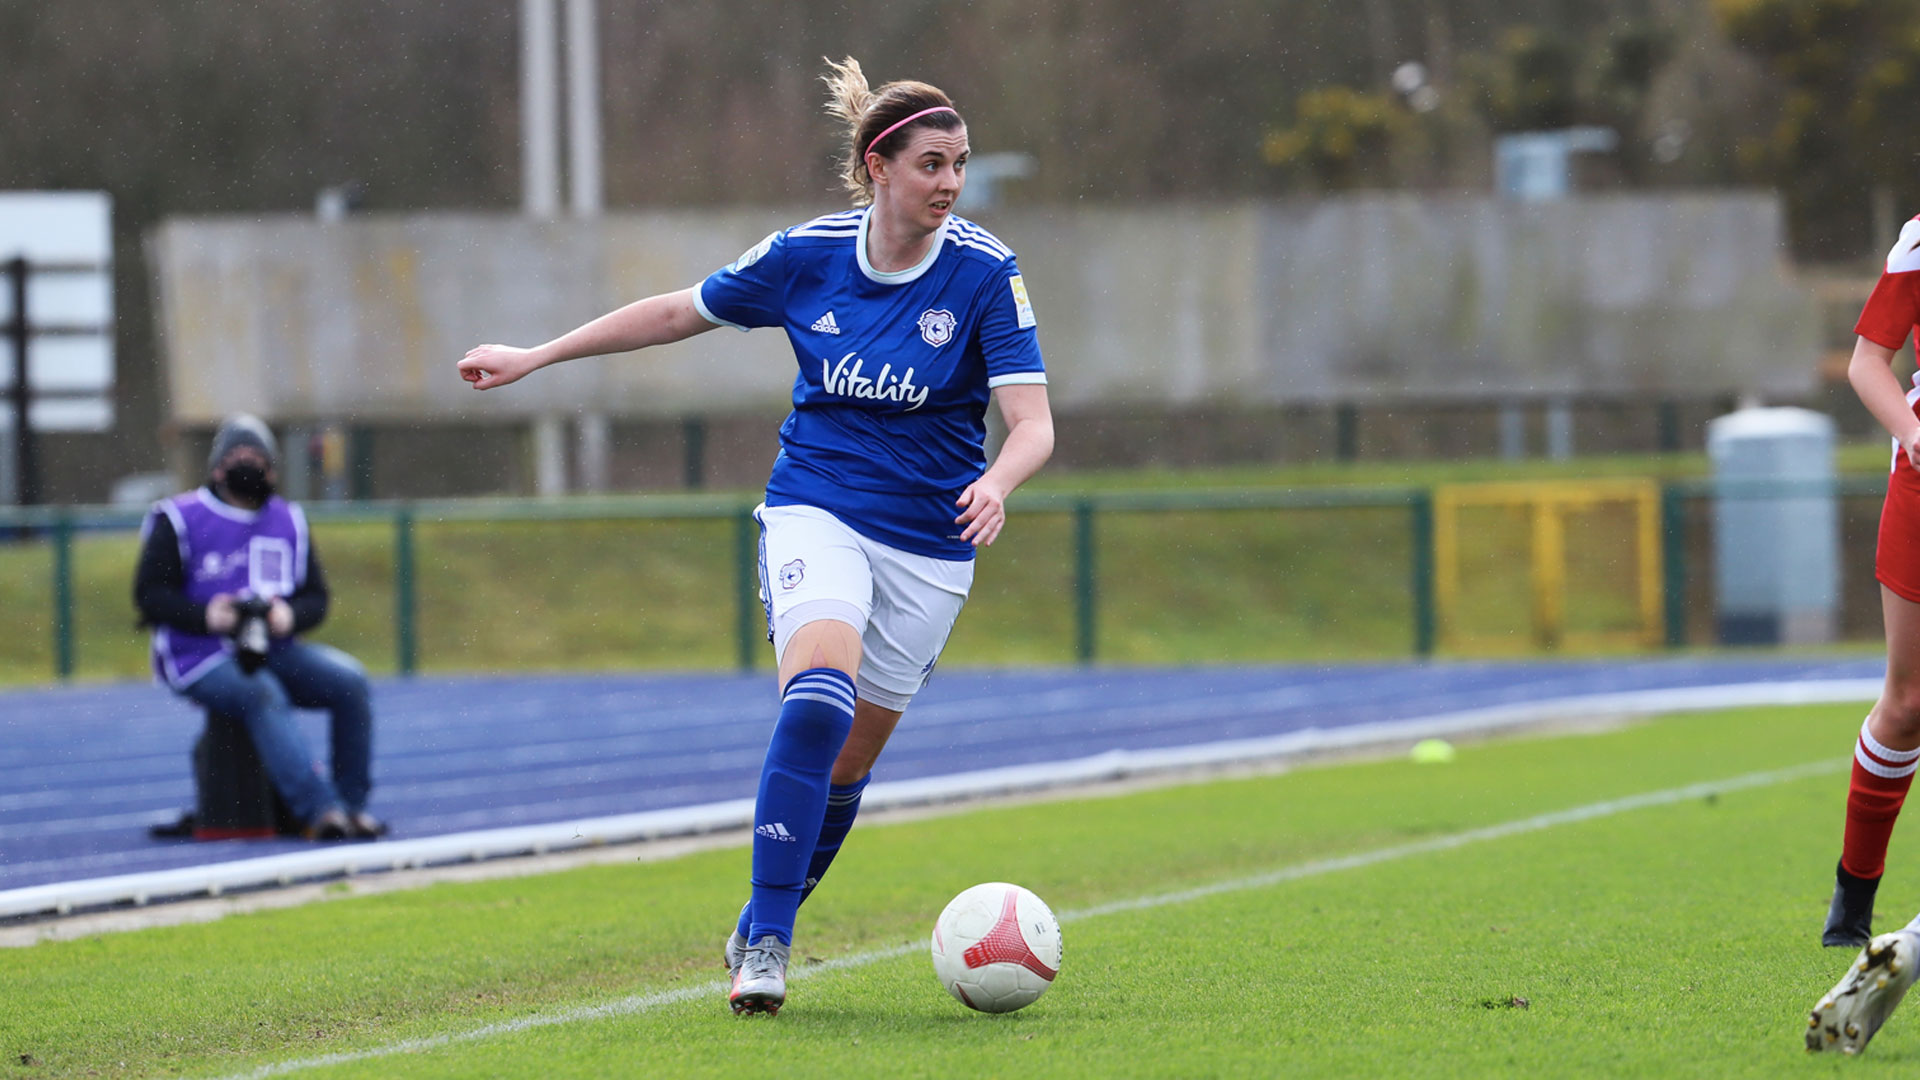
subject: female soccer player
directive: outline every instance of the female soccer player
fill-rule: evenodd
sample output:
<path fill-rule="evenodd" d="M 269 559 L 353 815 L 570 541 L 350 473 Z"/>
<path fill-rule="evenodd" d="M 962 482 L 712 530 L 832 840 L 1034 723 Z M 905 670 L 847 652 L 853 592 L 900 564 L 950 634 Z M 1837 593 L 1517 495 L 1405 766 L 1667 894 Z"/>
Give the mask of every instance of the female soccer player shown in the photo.
<path fill-rule="evenodd" d="M 1862 402 L 1894 438 L 1890 478 L 1880 521 L 1876 558 L 1888 658 L 1884 690 L 1864 723 L 1855 747 L 1841 857 L 1836 872 L 1836 886 L 1823 935 L 1823 945 L 1861 947 L 1872 939 L 1870 921 L 1890 836 L 1920 758 L 1920 420 L 1914 405 L 1920 398 L 1920 374 L 1912 391 L 1904 392 L 1891 367 L 1894 355 L 1920 322 L 1920 218 L 1907 222 L 1856 325 L 1857 342 L 1847 374 Z"/>
<path fill-rule="evenodd" d="M 715 328 L 782 327 L 800 367 L 763 505 L 754 511 L 762 529 L 760 573 L 783 699 L 757 790 L 751 897 L 726 948 L 735 1013 L 777 1012 L 786 999 L 785 974 L 798 906 L 828 867 L 852 824 L 873 763 L 932 668 L 970 589 L 975 547 L 992 543 L 1005 523 L 1005 501 L 1052 453 L 1053 431 L 1032 307 L 1012 252 L 990 233 L 952 213 L 965 184 L 968 132 L 947 94 L 925 83 L 901 81 L 870 89 L 858 63 L 829 64 L 829 112 L 847 125 L 849 143 L 842 174 L 856 207 L 774 233 L 695 287 L 634 302 L 534 349 L 482 344 L 457 364 L 477 390 L 503 386 L 551 363 L 678 341 Z M 990 398 L 1007 424 L 1007 437 L 990 468 L 984 458 L 984 415 Z"/>

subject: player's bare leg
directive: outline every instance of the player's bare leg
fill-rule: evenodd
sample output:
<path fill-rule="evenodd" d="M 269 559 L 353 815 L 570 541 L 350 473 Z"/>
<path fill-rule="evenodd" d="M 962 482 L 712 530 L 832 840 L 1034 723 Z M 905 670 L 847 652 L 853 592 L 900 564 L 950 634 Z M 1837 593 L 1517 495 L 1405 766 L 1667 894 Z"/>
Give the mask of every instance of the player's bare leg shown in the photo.
<path fill-rule="evenodd" d="M 902 717 L 902 712 L 885 708 L 863 699 L 856 702 L 853 726 L 832 771 L 832 782 L 837 785 L 853 784 L 869 774 Z"/>
<path fill-rule="evenodd" d="M 778 671 L 778 685 L 784 687 L 801 671 L 816 668 L 835 668 L 851 678 L 857 674 L 862 654 L 860 634 L 852 625 L 832 619 L 821 619 L 803 625 L 793 632 L 782 655 Z"/>

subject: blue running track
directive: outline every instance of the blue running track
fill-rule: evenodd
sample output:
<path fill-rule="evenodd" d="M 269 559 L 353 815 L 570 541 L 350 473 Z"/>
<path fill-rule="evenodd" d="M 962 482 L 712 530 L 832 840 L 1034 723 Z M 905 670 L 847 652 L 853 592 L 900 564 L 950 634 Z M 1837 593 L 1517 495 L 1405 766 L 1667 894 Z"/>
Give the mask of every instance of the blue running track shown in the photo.
<path fill-rule="evenodd" d="M 1765 682 L 1881 678 L 1882 660 L 1759 656 L 1748 659 L 1670 659 L 1617 662 L 1463 663 L 1145 670 L 943 671 L 910 709 L 876 772 L 877 780 L 910 780 L 998 767 L 1082 758 L 1109 750 L 1154 750 L 1608 693 Z M 710 803 L 752 796 L 777 702 L 771 675 L 622 675 L 439 678 L 381 681 L 376 686 L 375 811 L 393 824 L 395 838 L 415 838 Z M 0 693 L 0 889 L 169 869 L 311 848 L 291 840 L 195 842 L 149 839 L 147 828 L 191 805 L 189 752 L 200 716 L 159 687 L 121 686 Z M 324 754 L 324 719 L 309 713 L 309 735 Z"/>

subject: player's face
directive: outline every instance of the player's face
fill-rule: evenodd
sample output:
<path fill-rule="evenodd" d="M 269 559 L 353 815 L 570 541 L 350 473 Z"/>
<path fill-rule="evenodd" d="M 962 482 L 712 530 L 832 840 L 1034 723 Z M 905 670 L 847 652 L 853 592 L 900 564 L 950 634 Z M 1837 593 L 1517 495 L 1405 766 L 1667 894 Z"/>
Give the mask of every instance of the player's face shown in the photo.
<path fill-rule="evenodd" d="M 963 190 L 969 149 L 965 127 L 950 131 L 926 128 L 915 131 L 904 149 L 889 160 L 872 155 L 869 164 L 876 181 L 876 202 L 885 201 L 888 211 L 929 232 L 941 227 Z"/>

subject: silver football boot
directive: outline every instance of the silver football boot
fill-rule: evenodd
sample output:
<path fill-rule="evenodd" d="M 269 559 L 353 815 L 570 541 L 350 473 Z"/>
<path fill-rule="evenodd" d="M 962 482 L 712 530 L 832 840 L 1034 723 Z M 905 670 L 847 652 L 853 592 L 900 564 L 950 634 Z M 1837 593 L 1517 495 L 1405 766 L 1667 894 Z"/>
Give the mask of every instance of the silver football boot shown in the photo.
<path fill-rule="evenodd" d="M 737 919 L 723 950 L 723 958 L 730 977 L 737 974 L 750 943 L 740 932 Z M 742 916 L 751 902 L 742 907 Z"/>
<path fill-rule="evenodd" d="M 769 933 L 747 948 L 739 968 L 734 974 L 729 995 L 730 1006 L 735 1014 L 767 1013 L 776 1014 L 783 1005 L 786 995 L 786 975 L 791 947 Z"/>
<path fill-rule="evenodd" d="M 1873 937 L 1843 977 L 1813 1008 L 1805 1038 L 1808 1051 L 1836 1050 L 1849 1055 L 1861 1052 L 1889 1017 L 1920 973 L 1920 937 L 1907 930 Z"/>
<path fill-rule="evenodd" d="M 731 931 L 723 951 L 724 962 L 730 977 L 736 975 L 739 971 L 749 947 L 748 941 L 736 929 Z"/>

